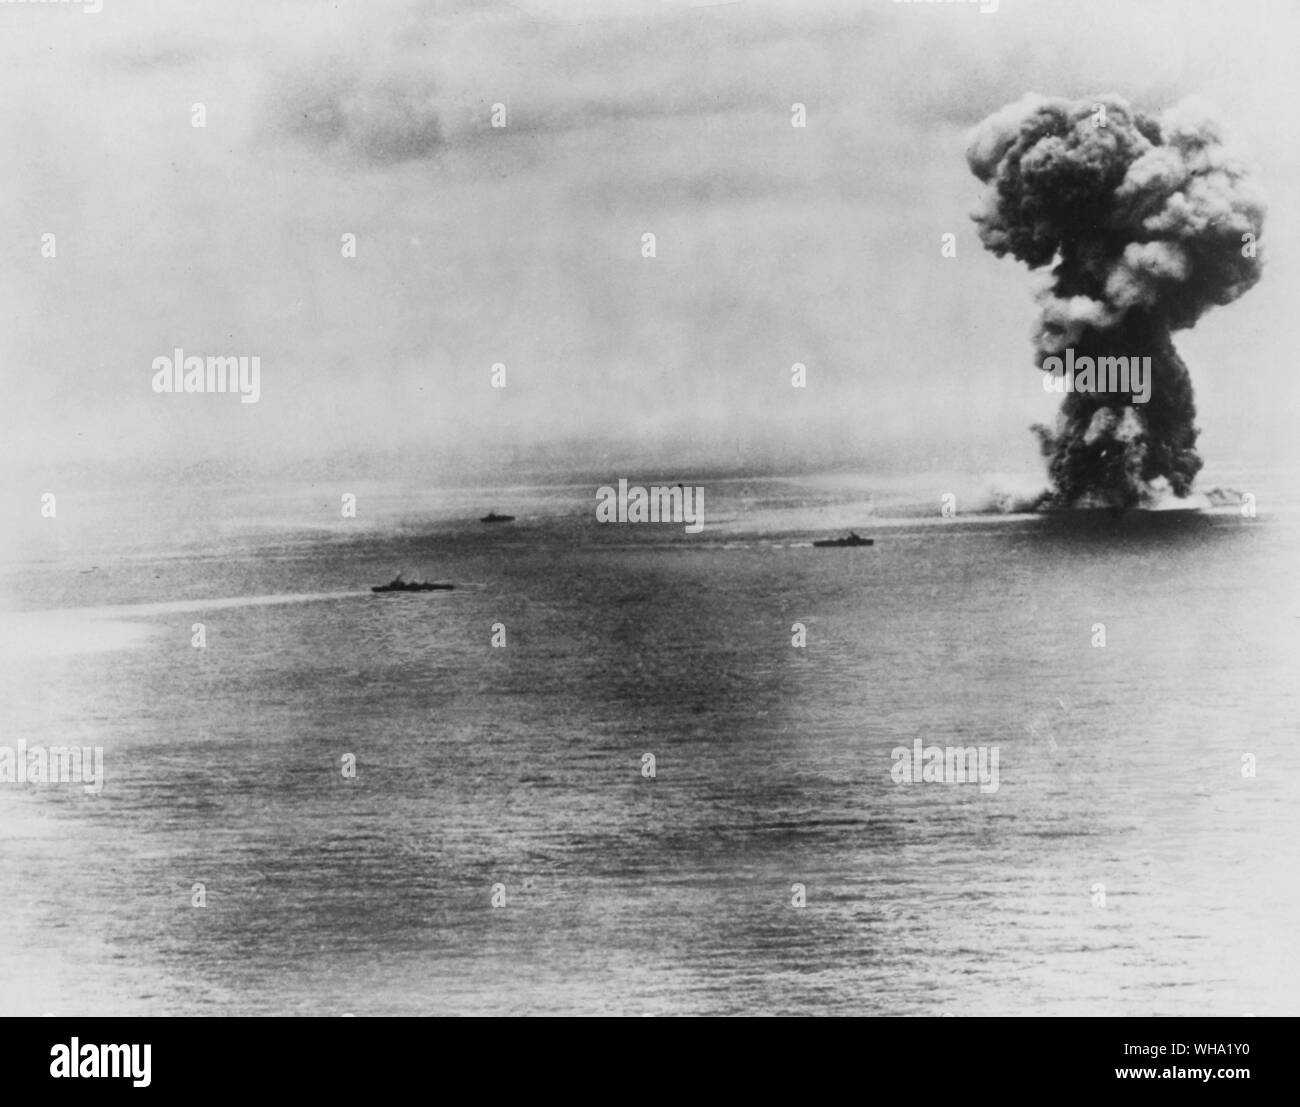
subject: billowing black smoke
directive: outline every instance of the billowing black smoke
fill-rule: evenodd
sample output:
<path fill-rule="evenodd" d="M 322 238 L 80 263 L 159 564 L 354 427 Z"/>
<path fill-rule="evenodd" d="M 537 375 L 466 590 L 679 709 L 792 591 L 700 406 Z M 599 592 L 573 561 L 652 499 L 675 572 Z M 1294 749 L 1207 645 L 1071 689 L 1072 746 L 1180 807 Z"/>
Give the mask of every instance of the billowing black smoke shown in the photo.
<path fill-rule="evenodd" d="M 983 245 L 1001 257 L 1009 253 L 1034 269 L 1054 263 L 1035 334 L 1037 366 L 1072 349 L 1075 357 L 1151 357 L 1150 395 L 1146 403 L 1133 403 L 1133 393 L 1067 392 L 1055 428 L 1035 427 L 1050 468 L 1053 505 L 1135 506 L 1164 483 L 1178 496 L 1186 496 L 1200 467 L 1191 380 L 1171 341 L 1171 331 L 1192 326 L 1210 306 L 1230 303 L 1255 284 L 1261 272 L 1257 245 L 1265 210 L 1246 167 L 1225 152 L 1219 126 L 1203 103 L 1187 99 L 1157 119 L 1139 113 L 1119 96 L 1107 95 L 1076 102 L 1030 95 L 985 119 L 972 134 L 966 157 L 973 173 L 989 186 L 984 207 L 974 215 Z"/>

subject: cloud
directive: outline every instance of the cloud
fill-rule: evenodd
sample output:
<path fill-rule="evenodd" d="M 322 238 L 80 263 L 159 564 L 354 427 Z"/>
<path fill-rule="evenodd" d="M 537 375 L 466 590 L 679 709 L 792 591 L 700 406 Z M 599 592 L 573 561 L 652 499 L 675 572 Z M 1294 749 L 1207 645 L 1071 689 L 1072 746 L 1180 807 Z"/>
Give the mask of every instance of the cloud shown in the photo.
<path fill-rule="evenodd" d="M 433 80 L 425 74 L 392 74 L 373 77 L 331 69 L 326 75 L 291 85 L 270 98 L 274 106 L 271 129 L 284 133 L 318 152 L 370 165 L 392 165 L 432 157 L 446 144 L 438 109 L 438 94 Z"/>
<path fill-rule="evenodd" d="M 1233 100 L 1290 103 L 1297 70 L 1284 64 L 1285 29 L 1258 41 L 1232 33 L 1242 15 L 1096 0 L 1083 17 L 1007 4 L 992 18 L 965 6 L 793 0 L 704 7 L 618 0 L 276 0 L 131 0 L 93 18 L 30 18 L 0 35 L 0 91 L 16 109 L 0 117 L 14 215 L 0 230 L 0 278 L 11 291 L 0 356 L 16 381 L 2 419 L 6 453 L 22 458 L 174 458 L 325 460 L 346 449 L 463 450 L 467 457 L 597 437 L 735 456 L 737 440 L 756 459 L 773 440 L 807 451 L 831 441 L 939 452 L 964 429 L 1017 452 L 1042 390 L 971 392 L 971 369 L 1020 381 L 1014 342 L 1032 312 L 1023 273 L 978 251 L 966 214 L 980 189 L 963 164 L 959 127 L 1035 85 L 1065 96 L 1115 82 L 1154 110 L 1171 101 L 1140 90 L 1203 81 L 1233 121 L 1274 118 Z M 1239 406 L 1241 426 L 1282 405 L 1260 399 L 1280 383 L 1289 334 L 1276 303 L 1297 286 L 1281 248 L 1260 291 L 1187 342 L 1223 342 L 1196 360 L 1239 367 L 1266 341 L 1275 356 L 1213 401 Z M 258 405 L 160 404 L 147 387 L 150 358 L 178 344 L 198 352 L 262 354 L 263 397 Z M 1179 272 L 1180 259 L 1148 250 L 1125 256 L 1133 283 L 1116 296 L 1141 298 Z M 1295 179 L 1294 140 L 1284 127 L 1268 153 L 1275 195 Z M 1161 209 L 1167 221 L 1215 217 L 1215 195 L 1191 192 Z M 510 365 L 510 389 L 498 395 L 483 384 L 493 361 Z M 33 246 L 46 231 L 59 233 L 59 260 L 43 260 Z M 788 367 L 807 363 L 812 386 L 794 394 Z M 940 233 L 958 232 L 958 258 L 940 257 Z M 640 257 L 642 232 L 658 233 L 658 258 Z M 207 129 L 190 127 L 191 103 L 207 104 Z M 808 128 L 790 127 L 791 103 L 807 105 Z M 508 106 L 508 128 L 490 127 L 495 102 Z M 340 256 L 342 233 L 357 235 L 357 257 Z M 1172 16 L 1179 18 L 1179 50 L 1167 50 Z M 1187 173 L 1153 160 L 1141 173 Z"/>

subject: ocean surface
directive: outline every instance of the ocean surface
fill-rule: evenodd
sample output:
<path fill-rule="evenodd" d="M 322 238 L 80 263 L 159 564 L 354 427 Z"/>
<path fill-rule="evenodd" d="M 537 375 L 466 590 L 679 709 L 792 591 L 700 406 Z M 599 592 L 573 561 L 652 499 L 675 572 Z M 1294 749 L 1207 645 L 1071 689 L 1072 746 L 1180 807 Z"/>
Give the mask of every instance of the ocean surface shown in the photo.
<path fill-rule="evenodd" d="M 0 745 L 103 747 L 105 785 L 0 783 L 0 1014 L 363 1015 L 488 1014 L 1295 1015 L 1300 1001 L 1299 592 L 1300 511 L 1293 478 L 1258 481 L 1258 515 L 1227 509 L 1054 519 L 999 513 L 963 493 L 954 519 L 938 513 L 943 484 L 862 479 L 705 481 L 705 526 L 597 524 L 594 484 L 478 491 L 357 487 L 357 518 L 342 518 L 339 487 L 177 489 L 173 504 L 70 495 L 8 543 L 0 571 Z M 893 749 L 924 745 L 997 748 L 999 786 L 893 780 Z M 368 589 L 397 573 L 458 583 L 454 592 L 376 597 Z M 872 549 L 815 550 L 809 543 L 852 527 L 876 539 Z M 489 507 L 518 516 L 513 524 L 479 524 Z"/>

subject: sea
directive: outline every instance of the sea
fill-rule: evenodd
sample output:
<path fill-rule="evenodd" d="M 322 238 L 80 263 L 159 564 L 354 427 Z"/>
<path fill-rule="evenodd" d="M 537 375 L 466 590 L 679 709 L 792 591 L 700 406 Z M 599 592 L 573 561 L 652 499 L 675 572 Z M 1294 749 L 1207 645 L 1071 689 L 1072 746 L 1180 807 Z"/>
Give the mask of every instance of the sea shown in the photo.
<path fill-rule="evenodd" d="M 0 550 L 0 746 L 102 748 L 103 783 L 0 781 L 0 1015 L 480 1015 L 1259 1016 L 1300 1014 L 1300 802 L 1298 474 L 1227 472 L 1223 482 L 1250 494 L 1180 510 L 1033 516 L 961 475 L 671 476 L 704 489 L 703 526 L 597 522 L 594 482 L 433 489 L 390 482 L 181 487 L 140 497 L 68 492 L 46 518 L 35 502 Z M 996 752 L 996 787 L 898 770 L 917 745 Z M 396 575 L 455 583 L 453 591 L 378 596 L 369 590 Z M 871 548 L 814 548 L 851 528 L 874 539 Z M 516 516 L 512 523 L 480 523 L 489 510 Z"/>

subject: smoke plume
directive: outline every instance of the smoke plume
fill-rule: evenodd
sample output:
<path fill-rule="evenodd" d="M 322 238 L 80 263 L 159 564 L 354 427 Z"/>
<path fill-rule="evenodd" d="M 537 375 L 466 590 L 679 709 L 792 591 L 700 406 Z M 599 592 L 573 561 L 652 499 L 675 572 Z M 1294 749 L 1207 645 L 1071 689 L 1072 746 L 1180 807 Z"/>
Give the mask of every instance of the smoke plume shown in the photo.
<path fill-rule="evenodd" d="M 1073 101 L 1029 95 L 985 119 L 972 133 L 966 157 L 973 174 L 989 186 L 983 207 L 974 216 L 983 244 L 1000 257 L 1010 254 L 1035 269 L 1052 264 L 1050 287 L 1044 290 L 1034 338 L 1038 365 L 1073 348 L 1075 357 L 1151 357 L 1151 392 L 1147 403 L 1134 405 L 1132 393 L 1067 392 L 1054 429 L 1036 426 L 1049 467 L 1052 505 L 1134 507 L 1164 481 L 1177 496 L 1186 496 L 1202 463 L 1196 452 L 1195 408 L 1188 370 L 1172 345 L 1171 332 L 1192 326 L 1209 307 L 1231 303 L 1255 284 L 1261 274 L 1257 246 L 1265 210 L 1247 168 L 1224 150 L 1220 125 L 1204 103 L 1187 99 L 1157 118 L 1145 115 L 1114 94 Z"/>

